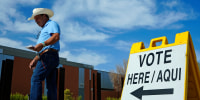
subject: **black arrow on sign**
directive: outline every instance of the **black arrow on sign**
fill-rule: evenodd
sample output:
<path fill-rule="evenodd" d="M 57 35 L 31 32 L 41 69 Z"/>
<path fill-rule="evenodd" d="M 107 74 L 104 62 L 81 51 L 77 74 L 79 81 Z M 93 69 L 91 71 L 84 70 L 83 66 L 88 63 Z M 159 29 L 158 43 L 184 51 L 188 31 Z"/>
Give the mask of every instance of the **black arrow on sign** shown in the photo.
<path fill-rule="evenodd" d="M 145 95 L 162 95 L 173 94 L 174 89 L 173 88 L 165 89 L 161 89 L 147 90 L 143 90 L 143 86 L 134 91 L 129 94 L 131 94 L 141 100 L 142 100 L 142 96 Z"/>

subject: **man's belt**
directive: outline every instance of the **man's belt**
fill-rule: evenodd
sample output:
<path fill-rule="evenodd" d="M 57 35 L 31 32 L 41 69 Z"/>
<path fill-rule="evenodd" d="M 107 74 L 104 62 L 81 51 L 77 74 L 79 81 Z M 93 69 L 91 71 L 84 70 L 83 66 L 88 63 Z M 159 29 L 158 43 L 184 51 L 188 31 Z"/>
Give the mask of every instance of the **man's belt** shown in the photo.
<path fill-rule="evenodd" d="M 58 50 L 50 48 L 51 49 L 47 49 L 41 52 L 39 55 L 40 56 L 45 53 L 48 52 L 58 52 Z"/>

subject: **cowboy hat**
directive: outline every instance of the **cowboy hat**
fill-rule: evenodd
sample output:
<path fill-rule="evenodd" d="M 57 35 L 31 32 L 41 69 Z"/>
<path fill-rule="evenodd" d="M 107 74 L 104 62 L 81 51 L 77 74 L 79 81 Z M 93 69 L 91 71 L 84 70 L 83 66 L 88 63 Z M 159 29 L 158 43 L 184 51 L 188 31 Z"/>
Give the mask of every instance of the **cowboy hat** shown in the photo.
<path fill-rule="evenodd" d="M 45 8 L 35 8 L 34 10 L 33 8 L 33 13 L 31 17 L 27 19 L 29 20 L 33 20 L 36 15 L 45 14 L 49 16 L 50 19 L 54 14 L 52 10 Z"/>

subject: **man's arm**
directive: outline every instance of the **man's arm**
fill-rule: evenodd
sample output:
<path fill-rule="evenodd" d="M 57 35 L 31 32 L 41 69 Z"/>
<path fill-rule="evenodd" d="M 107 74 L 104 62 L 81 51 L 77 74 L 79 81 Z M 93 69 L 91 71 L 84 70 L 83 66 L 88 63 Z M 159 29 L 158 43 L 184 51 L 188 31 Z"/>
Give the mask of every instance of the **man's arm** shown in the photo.
<path fill-rule="evenodd" d="M 30 69 L 34 69 L 36 65 L 38 60 L 39 60 L 39 57 L 38 56 L 34 56 L 36 57 L 30 62 L 29 67 Z"/>
<path fill-rule="evenodd" d="M 60 37 L 59 33 L 51 33 L 52 35 L 49 39 L 44 42 L 46 46 L 51 45 L 57 42 L 60 38 Z M 34 47 L 34 51 L 40 52 L 39 51 L 43 48 L 43 44 L 41 43 L 39 44 L 38 44 Z"/>
<path fill-rule="evenodd" d="M 60 38 L 60 37 L 59 33 L 51 33 L 52 35 L 48 40 L 44 42 L 46 46 L 51 45 L 57 42 Z"/>

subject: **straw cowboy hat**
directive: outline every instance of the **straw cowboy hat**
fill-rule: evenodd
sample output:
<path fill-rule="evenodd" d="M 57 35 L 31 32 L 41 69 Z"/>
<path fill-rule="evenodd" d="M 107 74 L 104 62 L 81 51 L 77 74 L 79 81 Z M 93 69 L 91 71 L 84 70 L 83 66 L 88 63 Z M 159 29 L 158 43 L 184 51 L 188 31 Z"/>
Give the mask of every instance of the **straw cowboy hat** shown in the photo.
<path fill-rule="evenodd" d="M 33 8 L 33 13 L 31 17 L 27 19 L 29 20 L 33 20 L 36 15 L 45 14 L 49 16 L 50 19 L 54 14 L 52 10 L 45 8 L 35 8 L 34 10 Z"/>

